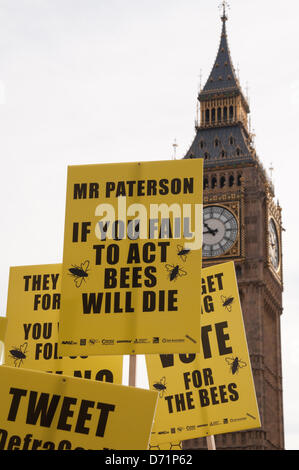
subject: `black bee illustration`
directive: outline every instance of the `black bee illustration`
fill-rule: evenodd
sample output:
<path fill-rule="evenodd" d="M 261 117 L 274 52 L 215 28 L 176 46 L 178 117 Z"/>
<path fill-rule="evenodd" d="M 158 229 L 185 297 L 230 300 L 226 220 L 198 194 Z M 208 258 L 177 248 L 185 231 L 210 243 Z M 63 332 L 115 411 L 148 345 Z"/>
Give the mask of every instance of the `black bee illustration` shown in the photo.
<path fill-rule="evenodd" d="M 187 249 L 180 245 L 177 245 L 177 250 L 178 250 L 177 254 L 181 259 L 184 263 L 186 261 L 187 257 L 191 250 L 189 249 Z"/>
<path fill-rule="evenodd" d="M 159 382 L 155 382 L 153 385 L 154 389 L 158 391 L 159 391 L 159 397 L 161 398 L 163 397 L 166 390 L 167 389 L 166 384 L 166 378 L 164 375 L 160 380 Z"/>
<path fill-rule="evenodd" d="M 186 271 L 179 267 L 179 265 L 174 265 L 166 264 L 166 268 L 169 273 L 169 277 L 170 281 L 175 280 L 176 280 L 178 276 L 184 276 L 188 273 Z"/>
<path fill-rule="evenodd" d="M 170 450 L 177 448 L 178 449 L 182 449 L 182 441 L 177 442 L 179 443 L 174 443 L 170 442 Z"/>
<path fill-rule="evenodd" d="M 9 350 L 10 355 L 8 356 L 14 360 L 14 366 L 16 367 L 20 367 L 20 366 L 23 362 L 23 360 L 27 358 L 26 353 L 28 345 L 27 341 L 18 347 L 15 347 L 14 345 L 13 349 Z"/>
<path fill-rule="evenodd" d="M 231 371 L 233 375 L 239 371 L 239 369 L 244 367 L 248 365 L 247 364 L 236 356 L 234 359 L 234 357 L 230 358 L 225 358 L 226 362 L 229 364 L 230 368 Z"/>
<path fill-rule="evenodd" d="M 85 260 L 80 266 L 74 265 L 72 265 L 72 268 L 69 268 L 70 275 L 74 278 L 74 282 L 77 288 L 79 288 L 84 280 L 84 282 L 86 282 L 85 278 L 89 276 L 88 275 L 89 260 Z"/>
<path fill-rule="evenodd" d="M 234 300 L 234 297 L 231 296 L 227 297 L 226 297 L 222 295 L 221 294 L 222 306 L 225 307 L 230 313 L 232 309 L 232 304 Z"/>

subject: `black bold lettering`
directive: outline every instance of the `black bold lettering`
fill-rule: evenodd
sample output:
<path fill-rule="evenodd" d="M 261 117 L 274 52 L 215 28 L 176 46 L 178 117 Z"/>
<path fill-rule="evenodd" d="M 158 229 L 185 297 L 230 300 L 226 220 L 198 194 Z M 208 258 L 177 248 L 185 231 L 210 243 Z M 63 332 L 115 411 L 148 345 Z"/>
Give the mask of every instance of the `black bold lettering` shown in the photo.
<path fill-rule="evenodd" d="M 149 279 L 145 279 L 144 282 L 145 287 L 149 287 L 148 288 L 156 286 L 157 282 L 156 276 L 155 276 L 151 273 L 156 273 L 156 267 L 154 266 L 147 266 L 144 270 L 144 272 L 145 276 Z"/>
<path fill-rule="evenodd" d="M 104 293 L 100 292 L 98 294 L 94 293 L 82 293 L 82 297 L 83 311 L 84 314 L 96 313 L 100 313 L 101 311 L 102 302 L 103 298 L 103 294 Z"/>
<path fill-rule="evenodd" d="M 185 401 L 183 392 L 179 394 L 175 394 L 175 398 L 176 408 L 178 412 L 181 411 L 185 411 L 186 409 Z"/>
<path fill-rule="evenodd" d="M 91 414 L 87 412 L 89 408 L 94 408 L 95 402 L 93 401 L 86 400 L 82 400 L 75 429 L 75 432 L 83 434 L 88 434 L 90 429 L 84 426 L 86 421 L 91 419 L 92 415 Z"/>
<path fill-rule="evenodd" d="M 174 194 L 179 194 L 181 191 L 181 180 L 179 178 L 175 178 L 171 180 L 171 193 Z"/>
<path fill-rule="evenodd" d="M 90 183 L 89 186 L 89 198 L 98 198 L 99 196 L 99 184 L 97 183 Z"/>
<path fill-rule="evenodd" d="M 204 407 L 209 405 L 210 401 L 209 402 L 208 391 L 205 389 L 200 389 L 198 390 L 199 394 L 200 403 L 201 407 Z"/>
<path fill-rule="evenodd" d="M 23 277 L 25 281 L 25 286 L 24 290 L 27 291 L 28 291 L 29 287 L 29 281 L 31 277 L 30 275 L 27 275 Z"/>
<path fill-rule="evenodd" d="M 6 430 L 2 429 L 0 429 L 0 450 L 4 450 L 7 437 L 8 434 Z"/>
<path fill-rule="evenodd" d="M 42 392 L 38 399 L 38 392 L 34 391 L 30 391 L 26 421 L 26 424 L 31 424 L 35 425 L 40 417 L 40 425 L 44 427 L 50 427 L 52 423 L 58 404 L 60 400 L 60 396 L 53 394 L 49 405 L 50 394 Z"/>
<path fill-rule="evenodd" d="M 151 254 L 150 256 L 150 252 L 155 252 L 156 246 L 155 248 L 155 244 L 151 242 L 148 242 L 143 245 L 143 261 L 146 263 L 152 263 L 155 259 L 155 254 Z"/>
<path fill-rule="evenodd" d="M 179 354 L 179 359 L 180 357 L 181 362 L 186 363 L 190 363 L 194 361 L 196 357 L 196 354 Z"/>
<path fill-rule="evenodd" d="M 168 185 L 168 180 L 166 179 L 161 179 L 159 182 L 159 188 L 160 186 L 159 193 L 159 194 L 163 195 L 168 194 L 169 190 Z"/>
<path fill-rule="evenodd" d="M 67 424 L 67 421 L 68 417 L 72 417 L 74 413 L 74 411 L 70 409 L 71 405 L 75 405 L 77 401 L 77 399 L 76 398 L 68 397 L 64 397 L 58 422 L 57 427 L 57 429 L 65 430 L 66 431 L 70 431 L 72 426 L 71 424 Z"/>
<path fill-rule="evenodd" d="M 140 260 L 139 247 L 138 243 L 130 243 L 129 247 L 127 260 L 127 264 L 136 263 L 140 263 Z"/>
<path fill-rule="evenodd" d="M 173 395 L 169 395 L 171 396 L 165 396 L 164 398 L 166 401 L 168 406 L 168 410 L 169 414 L 173 413 L 173 408 L 172 403 Z"/>
<path fill-rule="evenodd" d="M 26 396 L 27 392 L 27 390 L 16 388 L 11 387 L 9 393 L 13 395 L 13 396 L 10 408 L 8 415 L 7 420 L 11 421 L 15 421 L 19 406 L 20 402 L 22 396 Z"/>
<path fill-rule="evenodd" d="M 106 185 L 106 197 L 108 198 L 110 197 L 110 193 L 115 190 L 115 183 L 113 182 L 107 182 Z"/>
<path fill-rule="evenodd" d="M 155 310 L 156 302 L 156 295 L 154 291 L 144 291 L 143 294 L 143 312 L 148 312 L 153 311 Z"/>
<path fill-rule="evenodd" d="M 201 328 L 201 334 L 202 344 L 203 348 L 204 358 L 210 358 L 211 356 L 211 351 L 209 337 L 209 332 L 213 330 L 212 329 L 211 325 L 206 325 Z"/>
<path fill-rule="evenodd" d="M 228 398 L 225 396 L 227 395 L 226 386 L 224 385 L 220 385 L 219 387 L 219 391 L 221 400 L 221 404 L 222 403 L 228 402 Z"/>
<path fill-rule="evenodd" d="M 86 199 L 87 191 L 87 183 L 83 183 L 81 184 L 74 184 L 74 188 L 73 199 L 82 199 L 80 198 Z"/>
<path fill-rule="evenodd" d="M 108 288 L 115 288 L 117 284 L 117 270 L 114 268 L 105 268 L 104 279 L 104 285 L 105 289 Z"/>
<path fill-rule="evenodd" d="M 103 370 L 98 371 L 95 377 L 95 380 L 106 382 L 113 383 L 113 375 L 112 371 L 111 371 L 107 369 L 103 369 Z"/>
<path fill-rule="evenodd" d="M 215 274 L 215 276 L 218 282 L 218 289 L 221 290 L 223 289 L 223 283 L 222 281 L 223 273 L 219 273 Z"/>
<path fill-rule="evenodd" d="M 234 383 L 230 383 L 228 386 L 228 390 L 230 393 L 229 397 L 231 401 L 237 401 L 239 399 L 239 395 L 236 389 L 237 387 L 238 386 Z"/>
<path fill-rule="evenodd" d="M 101 265 L 102 258 L 101 260 L 102 255 L 102 251 L 105 247 L 105 245 L 93 245 L 93 249 L 97 250 L 96 251 L 96 259 L 95 264 L 97 265 Z"/>
<path fill-rule="evenodd" d="M 103 437 L 105 432 L 106 427 L 108 418 L 110 412 L 115 410 L 115 405 L 98 402 L 97 404 L 97 408 L 101 410 L 97 428 L 96 432 L 96 436 Z"/>
<path fill-rule="evenodd" d="M 219 404 L 218 394 L 217 391 L 217 386 L 216 388 L 215 386 L 210 388 L 211 400 L 213 405 L 218 404 Z"/>
<path fill-rule="evenodd" d="M 226 346 L 226 341 L 230 340 L 229 339 L 229 335 L 224 333 L 223 329 L 228 328 L 228 324 L 225 320 L 225 322 L 217 323 L 215 325 L 217 339 L 219 352 L 220 355 L 224 355 L 232 353 L 232 348 Z"/>
<path fill-rule="evenodd" d="M 172 354 L 159 354 L 161 362 L 163 368 L 170 367 L 174 365 L 174 355 Z"/>
<path fill-rule="evenodd" d="M 183 183 L 183 190 L 184 194 L 191 193 L 191 195 L 194 191 L 193 187 L 194 185 L 194 178 L 192 177 L 190 178 L 184 178 Z"/>

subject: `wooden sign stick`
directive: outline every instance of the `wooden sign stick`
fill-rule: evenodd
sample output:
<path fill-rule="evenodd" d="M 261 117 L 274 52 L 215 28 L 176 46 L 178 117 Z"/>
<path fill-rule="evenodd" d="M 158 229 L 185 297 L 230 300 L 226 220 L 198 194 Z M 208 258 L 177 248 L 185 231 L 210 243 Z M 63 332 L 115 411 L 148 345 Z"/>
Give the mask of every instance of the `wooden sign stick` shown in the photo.
<path fill-rule="evenodd" d="M 216 450 L 215 439 L 214 440 L 214 435 L 213 435 L 206 437 L 208 450 Z"/>
<path fill-rule="evenodd" d="M 135 387 L 136 385 L 136 379 L 137 359 L 136 355 L 130 355 L 129 360 L 129 386 L 131 386 Z"/>

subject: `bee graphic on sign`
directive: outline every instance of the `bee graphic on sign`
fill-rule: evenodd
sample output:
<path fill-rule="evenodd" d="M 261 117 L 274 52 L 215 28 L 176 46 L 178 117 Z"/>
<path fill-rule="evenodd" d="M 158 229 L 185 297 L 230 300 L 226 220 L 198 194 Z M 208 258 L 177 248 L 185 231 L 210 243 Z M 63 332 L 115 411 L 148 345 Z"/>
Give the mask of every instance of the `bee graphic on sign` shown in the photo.
<path fill-rule="evenodd" d="M 180 245 L 177 245 L 177 254 L 183 262 L 186 262 L 187 258 L 187 256 L 190 252 L 192 250 L 188 249 L 187 249 Z"/>
<path fill-rule="evenodd" d="M 153 445 L 149 444 L 149 450 L 155 449 L 156 450 L 160 450 L 160 446 L 158 445 Z"/>
<path fill-rule="evenodd" d="M 153 385 L 154 389 L 158 391 L 159 393 L 159 397 L 161 398 L 163 397 L 166 390 L 167 390 L 166 383 L 166 378 L 164 375 L 160 380 L 159 382 L 155 382 Z"/>
<path fill-rule="evenodd" d="M 74 265 L 73 264 L 71 268 L 69 268 L 70 275 L 74 278 L 74 282 L 77 288 L 79 288 L 84 280 L 85 283 L 88 276 L 89 266 L 89 260 L 85 260 L 87 261 L 82 262 L 80 266 Z"/>
<path fill-rule="evenodd" d="M 226 296 L 221 295 L 222 306 L 227 309 L 230 313 L 232 309 L 232 304 L 234 300 L 234 297 L 230 296 L 228 297 L 224 297 Z"/>
<path fill-rule="evenodd" d="M 177 443 L 174 443 L 170 442 L 170 450 L 177 448 L 178 449 L 182 449 L 182 441 L 181 441 Z"/>
<path fill-rule="evenodd" d="M 230 368 L 231 372 L 233 375 L 237 373 L 238 373 L 239 369 L 247 366 L 246 362 L 245 362 L 241 360 L 236 356 L 234 359 L 234 357 L 230 358 L 225 358 L 226 361 Z"/>
<path fill-rule="evenodd" d="M 27 357 L 26 354 L 28 345 L 27 341 L 18 347 L 15 347 L 14 345 L 13 349 L 9 350 L 10 355 L 8 356 L 14 360 L 14 366 L 16 367 L 20 367 L 20 366 L 26 358 Z"/>
<path fill-rule="evenodd" d="M 170 281 L 176 280 L 179 277 L 185 276 L 187 273 L 186 271 L 179 267 L 179 265 L 177 265 L 165 264 L 166 268 L 169 274 L 169 276 L 168 276 Z"/>

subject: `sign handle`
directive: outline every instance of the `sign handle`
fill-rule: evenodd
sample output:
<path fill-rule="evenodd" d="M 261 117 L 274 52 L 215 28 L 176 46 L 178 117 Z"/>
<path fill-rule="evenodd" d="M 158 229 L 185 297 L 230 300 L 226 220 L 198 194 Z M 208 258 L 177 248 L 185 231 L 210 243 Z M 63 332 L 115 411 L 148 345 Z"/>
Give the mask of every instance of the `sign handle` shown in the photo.
<path fill-rule="evenodd" d="M 136 385 L 136 376 L 137 364 L 137 360 L 136 355 L 130 355 L 129 360 L 129 386 L 131 386 L 135 387 Z"/>
<path fill-rule="evenodd" d="M 214 440 L 214 435 L 211 435 L 206 438 L 208 450 L 216 450 L 215 439 Z"/>

